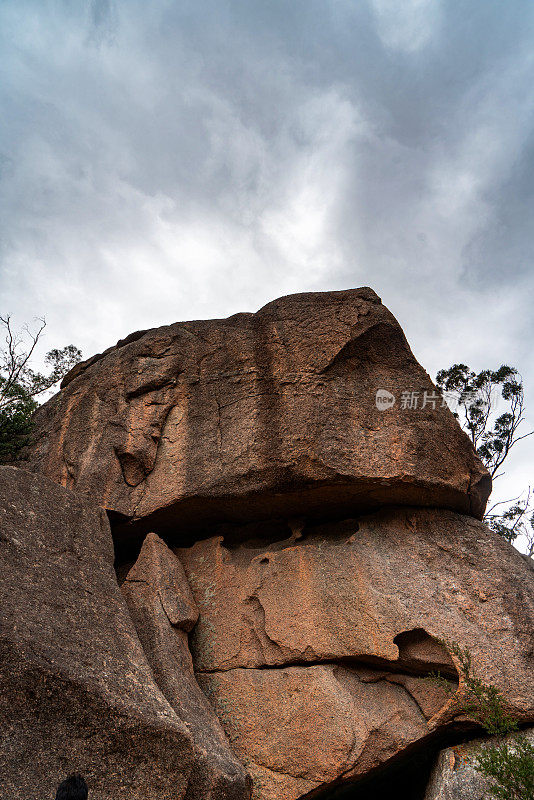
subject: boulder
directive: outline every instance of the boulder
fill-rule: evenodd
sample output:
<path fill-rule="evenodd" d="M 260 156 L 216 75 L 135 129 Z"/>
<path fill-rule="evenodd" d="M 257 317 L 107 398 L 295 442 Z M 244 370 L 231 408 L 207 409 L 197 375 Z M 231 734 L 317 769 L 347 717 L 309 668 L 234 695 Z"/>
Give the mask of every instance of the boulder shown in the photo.
<path fill-rule="evenodd" d="M 268 543 L 265 531 L 246 526 L 177 550 L 200 613 L 190 644 L 198 680 L 211 699 L 235 751 L 253 776 L 255 800 L 289 800 L 339 781 L 356 778 L 430 737 L 465 723 L 465 715 L 461 712 L 463 685 L 447 644 L 455 641 L 471 652 L 474 673 L 501 690 L 514 717 L 524 722 L 534 719 L 534 688 L 532 682 L 532 631 L 534 624 L 534 585 L 532 571 L 521 555 L 479 521 L 449 510 L 397 508 L 338 522 L 287 528 L 285 540 L 280 528 Z M 440 694 L 426 676 L 438 670 L 454 684 L 453 692 Z"/>
<path fill-rule="evenodd" d="M 156 682 L 178 718 L 182 720 L 192 734 L 195 757 L 195 761 L 184 800 L 244 800 L 250 796 L 250 779 L 232 751 L 218 719 L 196 680 L 188 645 L 188 633 L 197 621 L 198 612 L 182 567 L 178 559 L 159 537 L 149 533 L 144 542 L 139 556 L 122 585 L 122 590 Z"/>
<path fill-rule="evenodd" d="M 82 771 L 89 785 L 91 800 L 180 800 L 184 798 L 196 759 L 192 735 L 157 686 L 116 581 L 113 565 L 113 547 L 107 517 L 102 510 L 44 477 L 10 467 L 0 467 L 0 718 L 0 780 L 2 800 L 19 800 L 24 797 L 53 798 L 58 784 L 72 771 Z"/>
<path fill-rule="evenodd" d="M 477 756 L 489 746 L 506 747 L 514 752 L 518 737 L 525 737 L 534 748 L 534 728 L 500 738 L 480 739 L 445 749 L 440 753 L 430 779 L 424 800 L 487 800 L 494 797 L 490 788 L 495 785 L 494 781 L 480 773 L 476 768 Z M 530 792 L 534 794 L 534 774 L 531 778 Z"/>
<path fill-rule="evenodd" d="M 399 504 L 443 507 L 481 517 L 490 489 L 490 478 L 449 409 L 442 404 L 429 377 L 415 359 L 396 320 L 370 288 L 294 295 L 275 300 L 254 314 L 241 313 L 224 320 L 185 322 L 133 334 L 112 348 L 75 367 L 64 381 L 62 390 L 35 413 L 35 436 L 27 454 L 30 468 L 43 473 L 64 486 L 84 492 L 129 525 L 114 528 L 118 537 L 155 530 L 176 534 L 227 520 L 240 522 L 277 517 L 342 517 L 383 505 Z M 385 405 L 377 401 L 377 393 L 390 399 Z"/>
<path fill-rule="evenodd" d="M 253 781 L 252 800 L 296 800 L 309 792 L 361 776 L 402 752 L 415 742 L 429 736 L 428 720 L 447 700 L 446 691 L 430 686 L 426 678 L 361 667 L 331 663 L 306 666 L 291 666 L 274 669 L 235 669 L 210 673 L 199 673 L 199 682 L 210 699 L 238 755 L 249 771 Z"/>

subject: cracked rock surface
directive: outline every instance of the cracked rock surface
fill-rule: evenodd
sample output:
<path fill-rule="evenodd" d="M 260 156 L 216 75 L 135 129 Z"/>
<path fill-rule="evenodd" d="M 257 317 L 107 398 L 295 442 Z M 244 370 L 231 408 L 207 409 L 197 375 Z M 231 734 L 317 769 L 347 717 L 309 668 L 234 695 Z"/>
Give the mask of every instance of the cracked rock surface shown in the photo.
<path fill-rule="evenodd" d="M 232 537 L 217 536 L 177 550 L 201 615 L 190 640 L 198 681 L 210 698 L 236 753 L 244 761 L 253 779 L 255 800 L 290 800 L 339 780 L 360 776 L 428 736 L 456 723 L 462 695 L 454 662 L 438 640 L 458 641 L 471 652 L 474 672 L 501 689 L 515 717 L 525 721 L 534 719 L 534 693 L 532 681 L 532 631 L 534 627 L 534 589 L 529 566 L 521 555 L 479 521 L 450 511 L 398 508 L 335 523 L 288 529 L 288 539 L 268 542 L 246 538 L 247 525 Z M 438 689 L 425 676 L 437 669 L 452 680 L 450 693 Z"/>
<path fill-rule="evenodd" d="M 395 504 L 445 507 L 481 517 L 490 489 L 490 478 L 448 409 L 442 406 L 428 375 L 416 361 L 397 322 L 370 288 L 343 291 L 294 295 L 278 299 L 254 314 L 237 314 L 225 320 L 185 322 L 133 334 L 109 350 L 76 366 L 64 381 L 62 391 L 36 412 L 34 440 L 27 454 L 30 466 L 66 486 L 87 493 L 106 509 L 119 513 L 142 531 L 172 529 L 179 522 L 190 527 L 226 520 L 242 521 L 277 516 L 349 514 L 358 509 Z M 396 403 L 385 411 L 376 408 L 375 394 L 381 388 L 396 396 Z M 418 408 L 404 408 L 401 399 L 405 392 L 418 396 Z"/>
<path fill-rule="evenodd" d="M 212 708 L 196 680 L 188 644 L 188 633 L 197 621 L 198 612 L 182 567 L 178 559 L 159 537 L 150 533 L 145 539 L 139 557 L 122 584 L 122 590 L 156 682 L 179 719 L 183 721 L 192 735 L 195 759 L 184 800 L 245 800 L 250 795 L 250 780 L 240 761 L 235 756 Z"/>
<path fill-rule="evenodd" d="M 89 782 L 91 800 L 182 800 L 196 759 L 191 733 L 159 690 L 118 586 L 113 567 L 113 547 L 107 518 L 102 510 L 43 477 L 10 467 L 0 467 L 0 720 L 0 783 L 2 800 L 54 797 L 56 788 L 69 772 L 81 771 Z"/>
<path fill-rule="evenodd" d="M 447 694 L 430 686 L 426 679 L 397 674 L 391 676 L 383 671 L 329 664 L 306 666 L 292 666 L 273 669 L 233 669 L 222 672 L 198 674 L 199 682 L 211 700 L 236 751 L 249 771 L 253 780 L 253 797 L 257 800 L 292 800 L 341 778 L 347 779 L 364 773 L 403 750 L 414 741 L 428 734 L 428 717 L 445 703 Z M 415 699 L 419 693 L 420 706 Z"/>

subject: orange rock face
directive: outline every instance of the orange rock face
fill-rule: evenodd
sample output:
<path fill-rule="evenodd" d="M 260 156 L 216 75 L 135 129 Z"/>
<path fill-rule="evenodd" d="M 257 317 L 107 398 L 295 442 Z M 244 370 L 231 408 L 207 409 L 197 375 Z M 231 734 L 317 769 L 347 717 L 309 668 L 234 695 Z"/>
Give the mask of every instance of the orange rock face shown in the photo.
<path fill-rule="evenodd" d="M 66 486 L 88 494 L 103 506 L 138 524 L 138 530 L 162 531 L 228 520 L 244 521 L 276 516 L 344 515 L 385 504 L 439 506 L 481 516 L 490 488 L 490 479 L 449 410 L 439 402 L 430 379 L 413 356 L 400 327 L 372 290 L 366 288 L 336 292 L 295 295 L 279 299 L 254 314 L 238 314 L 226 320 L 181 323 L 132 335 L 113 348 L 74 368 L 59 394 L 37 411 L 34 442 L 27 453 L 31 466 Z M 376 394 L 381 388 L 397 398 L 393 407 L 377 409 Z M 403 408 L 402 393 L 416 393 L 418 408 Z"/>
<path fill-rule="evenodd" d="M 285 667 L 278 669 L 237 669 L 199 676 L 199 682 L 210 698 L 236 751 L 251 774 L 254 800 L 295 800 L 313 790 L 327 786 L 342 777 L 347 780 L 370 770 L 429 733 L 427 718 L 410 691 L 403 687 L 404 675 L 389 676 L 383 672 L 362 668 L 352 668 L 331 664 L 303 667 Z M 445 702 L 446 696 L 435 690 L 433 698 L 435 711 Z M 411 679 L 428 696 L 427 679 L 420 677 Z"/>
<path fill-rule="evenodd" d="M 534 590 L 531 570 L 525 559 L 479 521 L 448 511 L 397 508 L 350 520 L 294 530 L 286 539 L 267 543 L 246 538 L 247 526 L 227 542 L 220 536 L 177 550 L 201 614 L 190 641 L 198 680 L 211 699 L 232 744 L 252 775 L 256 800 L 291 800 L 336 781 L 360 776 L 432 734 L 456 723 L 463 685 L 451 695 L 437 690 L 425 676 L 436 669 L 453 679 L 457 674 L 453 661 L 438 640 L 456 641 L 470 650 L 476 674 L 500 688 L 518 719 L 534 719 L 534 691 L 532 681 L 532 631 L 534 627 Z"/>

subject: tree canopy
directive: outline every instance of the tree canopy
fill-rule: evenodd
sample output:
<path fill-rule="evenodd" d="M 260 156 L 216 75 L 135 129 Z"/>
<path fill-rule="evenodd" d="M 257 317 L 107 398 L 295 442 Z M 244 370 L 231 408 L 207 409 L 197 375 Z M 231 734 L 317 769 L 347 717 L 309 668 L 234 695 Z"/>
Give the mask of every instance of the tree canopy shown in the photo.
<path fill-rule="evenodd" d="M 516 444 L 531 435 L 534 431 L 523 432 L 519 430 L 525 420 L 524 387 L 517 369 L 503 364 L 497 370 L 486 369 L 476 372 L 466 365 L 460 363 L 439 371 L 436 377 L 436 386 L 455 403 L 454 414 L 468 435 L 494 481 L 503 474 L 502 468 Z M 532 493 L 530 487 L 513 498 L 495 503 L 487 511 L 483 521 L 512 544 L 521 536 L 525 541 L 528 555 L 534 556 L 534 515 L 528 516 L 532 509 L 531 501 Z"/>

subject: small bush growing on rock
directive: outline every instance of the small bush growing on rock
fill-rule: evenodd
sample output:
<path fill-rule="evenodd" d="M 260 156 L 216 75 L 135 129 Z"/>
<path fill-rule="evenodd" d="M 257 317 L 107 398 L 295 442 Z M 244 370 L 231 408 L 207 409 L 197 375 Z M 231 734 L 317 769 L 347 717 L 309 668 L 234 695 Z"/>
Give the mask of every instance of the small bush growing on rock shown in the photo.
<path fill-rule="evenodd" d="M 534 744 L 524 736 L 516 736 L 512 743 L 504 743 L 500 745 L 491 745 L 480 752 L 476 758 L 475 766 L 478 771 L 485 776 L 493 779 L 494 783 L 489 790 L 492 795 L 500 800 L 532 800 L 534 796 Z"/>
<path fill-rule="evenodd" d="M 484 776 L 492 780 L 492 784 L 488 790 L 492 796 L 501 800 L 534 800 L 534 744 L 523 735 L 517 734 L 512 741 L 485 745 L 475 757 L 474 768 Z M 504 736 L 517 730 L 518 726 L 517 722 L 506 710 L 506 701 L 497 688 L 472 674 L 472 661 L 469 649 L 461 647 L 458 642 L 440 642 L 456 657 L 463 680 L 462 693 L 458 707 L 458 711 L 465 713 L 478 723 L 492 736 Z M 450 683 L 437 672 L 428 677 L 451 690 Z"/>
<path fill-rule="evenodd" d="M 505 700 L 497 688 L 491 684 L 486 684 L 479 678 L 471 674 L 472 662 L 471 655 L 468 649 L 463 649 L 458 643 L 454 642 L 447 645 L 458 660 L 464 682 L 464 700 L 462 704 L 462 710 L 481 725 L 490 735 L 497 736 L 504 735 L 517 729 L 517 722 L 507 713 Z"/>

